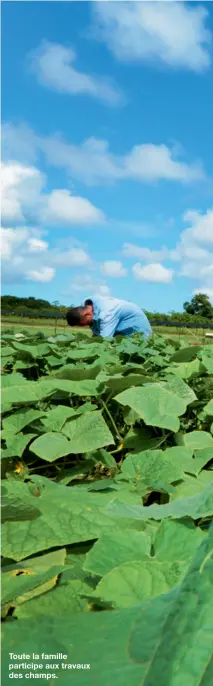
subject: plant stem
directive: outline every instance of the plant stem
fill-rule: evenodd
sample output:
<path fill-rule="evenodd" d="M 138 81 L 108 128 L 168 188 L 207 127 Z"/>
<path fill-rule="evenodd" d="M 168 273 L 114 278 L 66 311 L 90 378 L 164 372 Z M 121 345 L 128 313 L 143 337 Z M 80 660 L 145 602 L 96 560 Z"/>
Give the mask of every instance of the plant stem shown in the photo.
<path fill-rule="evenodd" d="M 101 402 L 105 410 L 109 417 L 116 434 L 116 436 L 122 443 L 123 441 L 123 439 L 115 423 L 110 411 L 107 406 L 104 400 L 102 399 L 101 398 Z"/>

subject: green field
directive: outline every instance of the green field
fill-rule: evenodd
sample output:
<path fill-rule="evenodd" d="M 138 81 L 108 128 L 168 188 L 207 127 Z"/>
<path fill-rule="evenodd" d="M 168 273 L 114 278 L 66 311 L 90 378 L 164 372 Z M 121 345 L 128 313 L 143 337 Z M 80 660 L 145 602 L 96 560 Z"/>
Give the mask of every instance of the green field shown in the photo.
<path fill-rule="evenodd" d="M 21 332 L 32 333 L 33 331 L 36 333 L 41 332 L 46 336 L 48 336 L 58 332 L 65 331 L 67 332 L 69 329 L 65 320 L 51 320 L 43 318 L 40 319 L 36 318 L 35 319 L 24 317 L 24 318 L 13 316 L 9 317 L 2 317 L 1 323 L 2 331 L 3 332 L 7 331 L 13 333 Z M 179 339 L 184 337 L 188 342 L 193 344 L 207 343 L 212 342 L 206 338 L 205 335 L 208 331 L 208 329 L 188 329 L 184 327 L 179 328 L 171 326 L 172 327 L 155 326 L 157 327 L 153 327 L 153 331 L 165 337 L 175 338 Z M 90 335 L 90 330 L 85 330 L 83 331 Z"/>
<path fill-rule="evenodd" d="M 140 335 L 108 339 L 94 338 L 68 328 L 54 336 L 54 327 L 47 327 L 53 335 L 43 338 L 35 335 L 36 328 L 29 327 L 30 335 L 18 340 L 15 333 L 2 332 L 2 432 L 2 537 L 2 683 L 9 686 L 11 678 L 39 678 L 53 685 L 59 669 L 59 682 L 66 686 L 156 686 L 207 686 L 212 683 L 213 498 L 213 345 L 189 345 L 189 341 L 155 335 L 144 341 Z M 92 670 L 69 673 L 76 665 L 90 666 Z M 17 322 L 13 329 L 24 329 Z"/>

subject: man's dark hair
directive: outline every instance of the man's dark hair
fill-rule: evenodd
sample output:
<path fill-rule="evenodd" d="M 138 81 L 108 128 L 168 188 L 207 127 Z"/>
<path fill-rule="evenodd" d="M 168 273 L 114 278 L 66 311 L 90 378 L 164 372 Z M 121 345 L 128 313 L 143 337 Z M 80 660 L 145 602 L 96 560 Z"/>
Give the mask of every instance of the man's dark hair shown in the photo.
<path fill-rule="evenodd" d="M 85 314 L 85 307 L 81 306 L 77 307 L 71 307 L 66 314 L 67 323 L 71 326 L 79 326 L 81 321 L 82 316 Z"/>

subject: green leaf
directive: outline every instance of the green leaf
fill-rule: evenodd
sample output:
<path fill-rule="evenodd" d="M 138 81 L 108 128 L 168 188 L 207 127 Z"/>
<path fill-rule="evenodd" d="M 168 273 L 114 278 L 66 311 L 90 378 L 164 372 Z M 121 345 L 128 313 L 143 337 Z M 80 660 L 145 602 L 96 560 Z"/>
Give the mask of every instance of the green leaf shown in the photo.
<path fill-rule="evenodd" d="M 151 686 L 159 681 L 159 674 L 164 674 L 164 682 L 176 686 L 184 684 L 188 686 L 206 686 L 211 683 L 212 671 L 212 646 L 213 624 L 212 617 L 213 567 L 212 553 L 213 545 L 213 531 L 211 526 L 209 534 L 200 546 L 182 583 L 177 590 L 172 600 L 167 595 L 168 601 L 165 605 L 166 596 L 160 598 L 147 605 L 133 629 L 129 646 L 131 659 L 140 665 L 145 671 L 143 682 L 144 686 Z"/>
<path fill-rule="evenodd" d="M 170 359 L 170 361 L 179 362 L 189 362 L 196 358 L 201 349 L 201 346 L 193 345 L 190 346 L 185 348 L 182 348 L 174 353 Z"/>
<path fill-rule="evenodd" d="M 202 362 L 205 368 L 208 373 L 208 374 L 213 375 L 213 357 L 211 357 L 206 354 L 202 354 Z"/>
<path fill-rule="evenodd" d="M 94 540 L 102 533 L 109 528 L 113 529 L 127 528 L 127 522 L 115 522 L 113 518 L 109 517 L 105 506 L 117 497 L 117 491 L 106 493 L 91 493 L 76 487 L 69 488 L 34 475 L 33 480 L 34 488 L 42 489 L 40 497 L 36 498 L 36 505 L 41 512 L 41 516 L 33 522 L 20 522 L 18 528 L 14 522 L 6 522 L 2 527 L 2 556 L 18 560 L 48 549 L 84 541 Z M 120 500 L 131 504 L 140 502 L 140 497 L 136 494 L 132 494 L 127 491 L 119 491 Z M 15 493 L 14 482 L 7 482 L 11 493 Z M 135 521 L 128 523 L 129 528 L 136 529 Z M 25 487 L 26 497 L 29 491 L 27 484 L 21 484 Z"/>
<path fill-rule="evenodd" d="M 200 361 L 196 358 L 190 362 L 182 363 L 176 364 L 178 363 L 174 363 L 173 366 L 169 367 L 165 369 L 165 373 L 171 373 L 187 381 L 193 378 L 199 376 L 202 371 L 202 366 Z"/>
<path fill-rule="evenodd" d="M 76 347 L 72 348 L 70 348 L 66 358 L 69 360 L 88 360 L 97 357 L 97 348 L 94 346 L 90 346 L 88 345 L 81 349 Z"/>
<path fill-rule="evenodd" d="M 195 401 L 197 398 L 193 390 L 189 385 L 185 383 L 183 379 L 175 376 L 171 377 L 170 375 L 167 379 L 166 388 L 176 394 L 185 401 L 187 405 Z"/>
<path fill-rule="evenodd" d="M 107 511 L 113 515 L 119 517 L 135 518 L 141 520 L 148 519 L 154 519 L 158 520 L 170 517 L 174 519 L 179 519 L 187 516 L 195 519 L 213 516 L 213 481 L 211 481 L 200 493 L 194 496 L 178 498 L 170 503 L 163 505 L 153 505 L 140 507 L 136 506 L 132 506 L 122 505 L 118 502 L 109 504 Z"/>
<path fill-rule="evenodd" d="M 190 465 L 190 473 L 194 474 L 197 476 L 208 462 L 213 459 L 213 447 L 209 448 L 209 447 L 194 451 L 194 458 L 192 461 L 192 468 Z"/>
<path fill-rule="evenodd" d="M 213 439 L 210 433 L 203 431 L 193 431 L 188 433 L 184 434 L 184 443 L 185 445 L 193 450 L 198 450 L 203 448 L 207 448 L 209 447 L 213 449 Z"/>
<path fill-rule="evenodd" d="M 20 562 L 16 562 L 15 564 L 9 565 L 3 567 L 3 573 L 8 571 L 12 572 L 16 572 L 33 573 L 34 569 L 38 574 L 45 569 L 48 569 L 56 565 L 61 566 L 65 565 L 66 553 L 66 548 L 62 548 L 46 554 L 41 554 L 34 557 L 29 558 Z"/>
<path fill-rule="evenodd" d="M 212 417 L 213 415 L 213 399 L 212 399 L 204 406 L 203 411 L 206 415 Z"/>
<path fill-rule="evenodd" d="M 204 488 L 209 485 L 212 481 L 213 476 L 212 472 L 207 470 L 202 470 L 196 478 L 189 474 L 185 474 L 184 481 L 183 481 L 176 485 L 174 492 L 171 495 L 171 500 L 185 498 L 195 496 L 203 492 Z M 192 460 L 193 466 L 195 461 L 196 460 Z"/>
<path fill-rule="evenodd" d="M 113 603 L 114 607 L 119 608 L 130 607 L 138 603 L 144 602 L 150 598 L 166 592 L 181 582 L 188 566 L 185 562 L 162 562 L 151 558 L 146 560 L 132 560 L 119 565 L 106 574 L 98 584 L 92 597 L 97 597 L 107 602 Z"/>
<path fill-rule="evenodd" d="M 46 360 L 48 365 L 51 369 L 54 368 L 60 367 L 61 366 L 65 363 L 65 359 L 57 357 L 56 355 L 48 355 L 47 360 Z"/>
<path fill-rule="evenodd" d="M 186 408 L 186 402 L 182 399 L 178 397 L 173 393 L 160 386 L 155 385 L 147 387 L 128 389 L 115 397 L 115 400 L 123 405 L 127 405 L 137 412 L 146 424 L 169 429 L 176 432 L 179 428 L 179 421 L 178 416 L 183 414 Z"/>
<path fill-rule="evenodd" d="M 7 378 L 14 376 L 15 377 L 20 376 L 24 381 L 19 380 L 21 379 L 16 379 L 16 383 L 10 383 L 5 386 L 2 390 L 2 397 L 3 411 L 7 411 L 9 407 L 10 409 L 14 404 L 24 405 L 28 403 L 34 403 L 47 397 L 53 393 L 56 389 L 57 380 L 56 382 L 48 378 L 47 380 L 40 380 L 36 382 L 32 381 L 26 381 L 22 375 L 16 374 L 10 374 Z"/>
<path fill-rule="evenodd" d="M 164 439 L 161 437 L 157 438 L 153 438 L 153 434 L 147 428 L 138 429 L 130 429 L 124 438 L 124 448 L 127 450 L 132 450 L 135 452 L 140 452 L 146 450 L 156 449 L 160 446 Z M 129 411 L 132 412 L 132 410 Z"/>
<path fill-rule="evenodd" d="M 43 585 L 47 581 L 56 577 L 62 568 L 57 566 L 54 566 L 38 574 L 34 572 L 30 574 L 25 573 L 16 575 L 14 572 L 5 572 L 2 576 L 2 603 L 14 603 L 18 598 L 20 603 L 24 601 L 24 595 L 35 589 L 37 587 Z"/>
<path fill-rule="evenodd" d="M 25 380 L 24 387 L 24 394 L 23 391 L 23 382 L 19 383 L 19 380 L 17 385 L 8 385 L 2 389 L 2 399 L 3 411 L 7 411 L 14 404 L 23 405 L 29 403 L 34 403 L 42 400 L 50 396 L 59 391 L 66 396 L 68 394 L 72 394 L 80 396 L 89 396 L 98 395 L 98 385 L 95 380 L 75 381 L 62 380 L 48 377 L 36 382 Z M 14 375 L 7 375 L 7 378 Z"/>
<path fill-rule="evenodd" d="M 10 356 L 14 355 L 14 349 L 10 346 L 2 346 L 1 349 L 1 354 L 2 358 L 8 357 L 12 357 Z"/>
<path fill-rule="evenodd" d="M 99 393 L 99 384 L 95 380 L 91 379 L 80 380 L 80 381 L 65 380 L 57 378 L 58 379 L 54 379 L 55 389 L 61 391 L 79 396 L 97 396 Z"/>
<path fill-rule="evenodd" d="M 130 659 L 128 649 L 130 633 L 140 613 L 140 606 L 118 612 L 108 612 L 80 613 L 63 617 L 55 615 L 50 617 L 38 617 L 3 623 L 2 628 L 3 639 L 2 668 L 2 680 L 5 685 L 7 684 L 10 660 L 8 646 L 15 646 L 17 653 L 21 654 L 24 644 L 26 653 L 31 654 L 36 651 L 40 653 L 52 654 L 57 652 L 60 638 L 60 649 L 63 653 L 68 655 L 67 663 L 90 664 L 90 669 L 79 669 L 76 677 L 72 672 L 72 681 L 80 686 L 110 686 L 116 679 L 116 686 L 139 686 L 141 682 L 142 668 Z M 70 686 L 71 676 L 71 669 L 60 670 L 60 676 L 63 686 Z M 72 651 L 73 659 L 70 653 L 70 639 L 72 635 Z M 48 664 L 48 659 L 43 664 Z"/>
<path fill-rule="evenodd" d="M 127 609 L 111 612 L 80 613 L 76 615 L 67 617 L 54 616 L 13 622 L 3 623 L 3 641 L 2 678 L 7 684 L 9 659 L 7 646 L 15 646 L 18 654 L 23 651 L 23 644 L 27 653 L 32 654 L 35 649 L 41 654 L 43 650 L 48 654 L 56 653 L 58 649 L 58 639 L 60 635 L 60 650 L 67 655 L 69 663 L 70 637 L 72 635 L 72 650 L 76 664 L 90 664 L 90 670 L 80 670 L 75 680 L 81 686 L 108 686 L 116 681 L 116 686 L 151 686 L 156 683 L 172 686 L 202 686 L 206 686 L 211 683 L 212 647 L 212 571 L 210 558 L 212 543 L 207 536 L 180 586 L 164 595 L 159 595 L 146 602 Z M 70 670 L 66 669 L 61 672 L 64 685 L 70 686 Z"/>
<path fill-rule="evenodd" d="M 32 409 L 28 410 L 29 409 L 22 409 L 13 413 L 9 416 L 3 420 L 3 429 L 6 433 L 11 434 L 11 433 L 15 434 L 17 433 L 26 426 L 31 424 L 38 419 L 45 416 L 46 412 Z"/>
<path fill-rule="evenodd" d="M 63 433 L 70 438 L 70 447 L 72 453 L 86 453 L 108 445 L 114 444 L 114 439 L 104 419 L 103 419 L 101 411 L 95 411 L 86 413 L 85 413 L 77 418 L 66 422 L 65 426 L 63 428 Z"/>
<path fill-rule="evenodd" d="M 14 614 L 19 618 L 24 618 L 40 616 L 48 616 L 59 617 L 81 612 L 88 609 L 88 599 L 81 596 L 89 595 L 90 587 L 79 579 L 69 581 L 66 585 L 59 585 L 46 593 L 31 599 L 17 607 Z"/>
<path fill-rule="evenodd" d="M 6 488 L 3 485 L 1 496 L 1 503 L 2 523 L 9 521 L 22 521 L 35 519 L 40 516 L 40 512 L 35 506 L 36 503 L 32 499 L 31 503 L 26 501 L 26 500 L 17 494 L 11 497 L 8 493 Z"/>
<path fill-rule="evenodd" d="M 161 523 L 157 530 L 153 546 L 156 558 L 158 560 L 167 562 L 168 561 L 172 562 L 177 560 L 186 562 L 190 561 L 195 553 L 197 548 L 203 540 L 206 535 L 200 528 L 195 526 L 193 522 L 189 521 L 168 520 L 161 521 Z"/>
<path fill-rule="evenodd" d="M 36 435 L 35 433 L 24 434 L 20 433 L 18 434 L 11 434 L 11 435 L 10 439 L 8 436 L 7 441 L 7 448 L 3 450 L 2 451 L 1 455 L 1 459 L 5 459 L 11 457 L 21 457 L 24 451 L 29 444 Z"/>
<path fill-rule="evenodd" d="M 57 405 L 59 406 L 52 408 L 54 409 L 49 409 L 47 416 L 42 421 L 43 426 L 45 427 L 46 431 L 56 432 L 60 432 L 67 419 L 72 416 L 75 415 L 75 411 L 72 407 L 68 407 L 63 405 Z"/>
<path fill-rule="evenodd" d="M 59 477 L 58 481 L 63 485 L 67 485 L 72 482 L 72 481 L 77 479 L 80 478 L 80 479 L 86 475 L 89 474 L 90 470 L 94 468 L 95 464 L 95 460 L 86 459 L 83 464 L 82 463 L 72 468 L 63 470 L 62 474 Z"/>
<path fill-rule="evenodd" d="M 13 346 L 14 350 L 19 352 L 18 353 L 23 357 L 27 357 L 26 356 L 30 357 L 34 359 L 45 356 L 45 355 L 49 355 L 51 349 L 49 345 L 45 343 L 43 344 L 33 345 L 29 345 L 13 342 Z"/>
<path fill-rule="evenodd" d="M 48 462 L 52 462 L 72 452 L 71 447 L 71 442 L 64 436 L 60 433 L 52 432 L 47 432 L 47 433 L 39 437 L 31 444 L 30 449 L 36 456 Z"/>
<path fill-rule="evenodd" d="M 22 374 L 18 373 L 10 373 L 12 374 L 8 374 L 2 375 L 1 379 L 1 383 L 2 389 L 6 389 L 10 388 L 14 386 L 25 384 L 25 386 L 28 382 Z"/>
<path fill-rule="evenodd" d="M 91 458 L 93 458 L 95 462 L 99 462 L 107 467 L 116 471 L 118 470 L 118 467 L 116 462 L 113 456 L 109 452 L 104 449 L 99 449 L 91 453 Z"/>
<path fill-rule="evenodd" d="M 141 386 L 145 383 L 152 382 L 151 377 L 144 375 L 146 374 L 129 374 L 128 376 L 116 375 L 109 378 L 105 382 L 106 387 L 110 390 L 112 394 L 119 393 L 127 389 L 132 387 Z"/>
<path fill-rule="evenodd" d="M 136 532 L 132 531 L 130 537 L 129 532 L 111 532 L 102 534 L 97 542 L 93 546 L 91 550 L 87 553 L 84 565 L 84 569 L 96 575 L 102 576 L 106 574 L 114 568 L 124 562 L 129 562 L 132 560 L 143 560 L 150 552 L 150 538 L 143 532 Z"/>
<path fill-rule="evenodd" d="M 63 379 L 77 381 L 88 379 L 95 379 L 98 375 L 101 370 L 101 364 L 89 365 L 86 367 L 80 368 L 75 365 L 71 364 L 65 364 L 60 370 L 56 372 L 56 377 Z"/>
<path fill-rule="evenodd" d="M 171 483 L 180 479 L 183 478 L 187 465 L 189 454 L 186 455 L 180 448 L 173 448 L 164 451 L 160 450 L 149 450 L 130 455 L 127 455 L 122 465 L 121 470 L 123 475 L 128 478 L 143 480 L 153 483 L 162 481 L 166 483 Z M 173 450 L 175 451 L 173 455 Z"/>

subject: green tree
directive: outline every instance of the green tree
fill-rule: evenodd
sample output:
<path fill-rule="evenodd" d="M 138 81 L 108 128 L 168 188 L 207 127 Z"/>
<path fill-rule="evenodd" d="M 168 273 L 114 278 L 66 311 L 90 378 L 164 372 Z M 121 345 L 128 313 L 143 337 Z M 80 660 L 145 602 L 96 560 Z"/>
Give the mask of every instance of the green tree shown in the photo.
<path fill-rule="evenodd" d="M 213 316 L 213 308 L 207 295 L 206 295 L 202 293 L 197 293 L 191 300 L 191 302 L 186 301 L 183 306 L 185 311 L 189 314 L 194 315 L 198 315 L 207 318 L 212 318 Z"/>

